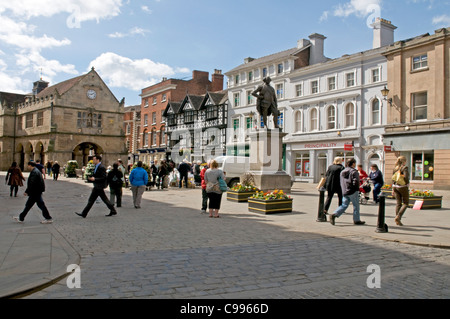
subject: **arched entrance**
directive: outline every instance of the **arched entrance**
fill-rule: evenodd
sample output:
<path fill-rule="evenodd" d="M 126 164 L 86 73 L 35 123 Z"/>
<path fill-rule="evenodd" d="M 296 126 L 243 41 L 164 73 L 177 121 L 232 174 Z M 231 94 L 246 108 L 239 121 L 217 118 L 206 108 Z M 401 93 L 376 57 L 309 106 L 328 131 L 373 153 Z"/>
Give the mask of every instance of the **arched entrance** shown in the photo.
<path fill-rule="evenodd" d="M 19 158 L 18 159 L 17 161 L 21 170 L 24 171 L 25 163 L 25 152 L 24 148 L 22 144 L 18 144 L 20 145 L 17 145 L 16 150 L 15 149 L 17 157 L 15 155 L 14 158 Z"/>
<path fill-rule="evenodd" d="M 80 166 L 81 167 L 86 166 L 88 163 L 93 157 L 93 156 L 97 154 L 100 155 L 103 153 L 103 149 L 97 145 L 93 143 L 85 142 L 87 143 L 82 143 L 75 147 L 75 148 L 72 153 L 72 160 L 76 160 Z"/>
<path fill-rule="evenodd" d="M 35 155 L 34 153 L 35 157 L 34 160 L 40 160 L 41 164 L 44 165 L 45 163 L 45 158 L 44 147 L 42 142 L 38 142 L 36 146 Z"/>

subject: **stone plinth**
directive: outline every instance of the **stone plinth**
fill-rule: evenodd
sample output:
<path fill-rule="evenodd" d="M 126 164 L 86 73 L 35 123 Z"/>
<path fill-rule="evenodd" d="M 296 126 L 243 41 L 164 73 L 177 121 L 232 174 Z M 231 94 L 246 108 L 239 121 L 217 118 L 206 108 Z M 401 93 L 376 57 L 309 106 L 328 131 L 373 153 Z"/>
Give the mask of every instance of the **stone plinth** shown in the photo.
<path fill-rule="evenodd" d="M 290 175 L 289 175 L 282 169 L 283 139 L 287 134 L 278 129 L 270 130 L 262 129 L 249 134 L 250 140 L 250 172 L 254 177 L 255 186 L 264 192 L 279 189 L 286 193 L 290 193 L 292 184 Z"/>

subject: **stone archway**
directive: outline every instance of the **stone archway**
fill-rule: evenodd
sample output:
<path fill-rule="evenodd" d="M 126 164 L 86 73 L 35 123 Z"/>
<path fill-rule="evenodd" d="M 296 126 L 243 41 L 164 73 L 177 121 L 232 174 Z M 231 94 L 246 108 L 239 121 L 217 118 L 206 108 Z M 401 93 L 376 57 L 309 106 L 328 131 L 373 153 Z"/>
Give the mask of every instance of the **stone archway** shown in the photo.
<path fill-rule="evenodd" d="M 38 142 L 36 145 L 35 154 L 35 160 L 40 160 L 41 164 L 44 165 L 45 163 L 45 157 L 44 146 L 42 142 Z"/>
<path fill-rule="evenodd" d="M 72 153 L 72 160 L 76 160 L 78 163 L 80 167 L 86 166 L 90 160 L 91 160 L 94 155 L 99 155 L 103 154 L 103 149 L 99 146 L 97 144 L 88 142 L 85 142 L 80 144 L 75 147 Z"/>
<path fill-rule="evenodd" d="M 25 149 L 22 144 L 18 144 L 15 151 L 16 155 L 18 155 L 18 161 L 17 159 L 18 165 L 22 171 L 24 171 L 25 165 Z M 16 159 L 16 156 L 13 157 Z"/>

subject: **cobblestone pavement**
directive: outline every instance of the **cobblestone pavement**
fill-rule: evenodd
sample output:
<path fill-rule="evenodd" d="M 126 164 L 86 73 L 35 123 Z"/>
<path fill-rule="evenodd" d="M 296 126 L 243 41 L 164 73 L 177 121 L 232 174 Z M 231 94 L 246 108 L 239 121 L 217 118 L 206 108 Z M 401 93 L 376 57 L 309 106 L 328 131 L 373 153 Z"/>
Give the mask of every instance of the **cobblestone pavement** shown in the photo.
<path fill-rule="evenodd" d="M 145 192 L 141 210 L 132 208 L 130 191 L 125 189 L 123 204 L 117 217 L 105 218 L 108 211 L 103 203 L 95 204 L 87 219 L 82 219 L 73 213 L 84 208 L 92 186 L 78 181 L 61 181 L 56 184 L 48 183 L 51 192 L 65 200 L 46 201 L 55 221 L 53 227 L 81 254 L 81 289 L 68 289 L 65 279 L 45 289 L 24 298 L 31 299 L 90 298 L 187 298 L 242 299 L 385 298 L 450 298 L 450 250 L 404 244 L 381 240 L 359 234 L 335 235 L 337 229 L 328 224 L 329 234 L 325 235 L 285 226 L 304 218 L 306 213 L 297 212 L 269 217 L 248 213 L 245 204 L 229 202 L 223 197 L 221 218 L 217 219 L 200 214 L 201 191 L 189 189 Z M 379 265 L 381 272 L 381 289 L 369 289 L 367 283 L 372 273 L 367 270 L 371 264 Z M 317 200 L 306 196 L 302 203 L 303 211 L 310 211 L 308 218 L 314 219 Z"/>

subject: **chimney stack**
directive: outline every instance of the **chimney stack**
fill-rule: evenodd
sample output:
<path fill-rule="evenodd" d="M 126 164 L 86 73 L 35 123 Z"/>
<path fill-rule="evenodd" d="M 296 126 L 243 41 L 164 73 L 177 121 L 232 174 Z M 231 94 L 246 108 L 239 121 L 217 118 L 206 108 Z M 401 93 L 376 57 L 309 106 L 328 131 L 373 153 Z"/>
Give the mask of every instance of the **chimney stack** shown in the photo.
<path fill-rule="evenodd" d="M 311 35 L 310 34 L 309 38 L 311 42 L 310 61 L 310 65 L 321 63 L 327 61 L 327 59 L 324 54 L 324 42 L 326 38 L 326 37 L 320 34 L 316 33 L 315 33 Z"/>
<path fill-rule="evenodd" d="M 222 74 L 222 70 L 215 69 L 213 75 L 212 73 L 212 78 L 211 91 L 214 92 L 222 91 L 223 89 L 224 79 L 224 75 Z"/>
<path fill-rule="evenodd" d="M 386 20 L 381 18 L 377 18 L 371 26 L 373 29 L 373 49 L 374 49 L 390 45 L 394 43 L 394 32 L 397 27 L 392 25 L 391 21 Z"/>

